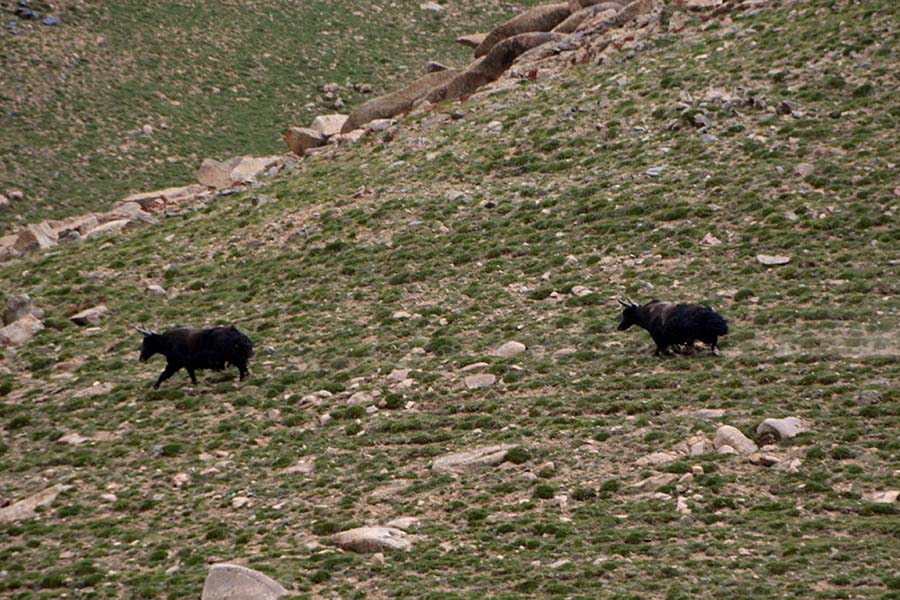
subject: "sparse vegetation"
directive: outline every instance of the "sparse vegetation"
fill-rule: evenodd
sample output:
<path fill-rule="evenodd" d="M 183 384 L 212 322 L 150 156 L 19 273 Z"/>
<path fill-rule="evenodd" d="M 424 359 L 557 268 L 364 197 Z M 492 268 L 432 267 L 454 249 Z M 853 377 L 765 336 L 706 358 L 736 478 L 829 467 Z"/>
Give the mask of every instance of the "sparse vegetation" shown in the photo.
<path fill-rule="evenodd" d="M 716 24 L 691 17 L 683 34 L 665 34 L 648 47 L 625 46 L 602 65 L 585 65 L 404 121 L 387 139 L 370 138 L 330 159 L 313 158 L 251 192 L 231 196 L 133 233 L 66 246 L 0 267 L 0 292 L 29 293 L 52 324 L 2 362 L 13 374 L 0 376 L 0 481 L 4 500 L 17 500 L 58 482 L 73 486 L 32 520 L 0 526 L 0 596 L 20 599 L 57 598 L 63 588 L 95 597 L 198 598 L 209 562 L 235 561 L 265 572 L 302 597 L 698 597 L 892 598 L 900 580 L 897 505 L 872 502 L 869 493 L 896 488 L 900 461 L 898 379 L 896 122 L 899 112 L 896 8 L 889 0 L 862 2 L 786 3 Z M 157 392 L 147 389 L 162 363 L 138 364 L 137 322 L 156 328 L 237 324 L 258 348 L 248 381 L 204 371 L 195 387 L 181 374 Z M 645 335 L 616 332 L 617 295 L 711 303 L 733 327 L 719 357 L 702 354 L 657 360 Z M 658 468 L 634 464 L 640 456 L 672 449 L 698 432 L 710 435 L 722 420 L 749 434 L 761 419 L 791 414 L 812 426 L 788 448 L 803 460 L 796 473 L 750 464 L 743 458 L 708 453 Z M 330 547 L 332 533 L 401 516 L 420 518 L 414 550 L 377 560 Z M 457 476 L 433 473 L 429 464 L 439 455 L 494 444 L 515 445 L 503 465 Z M 78 328 L 66 320 L 75 310 L 102 302 L 112 311 L 97 331 Z M 679 121 L 677 104 L 690 101 L 712 122 L 706 130 Z M 462 368 L 476 362 L 496 383 L 468 390 Z M 754 257 L 761 253 L 790 255 L 789 265 L 764 268 Z M 512 338 L 529 349 L 501 360 L 492 351 Z M 351 394 L 370 393 L 380 410 L 347 405 Z M 143 295 L 150 279 L 174 292 L 168 300 Z M 670 479 L 652 493 L 634 485 L 658 474 Z M 147 172 L 134 178 L 138 188 L 168 184 Z M 253 136 L 275 136 L 278 125 L 253 123 Z M 774 110 L 785 99 L 799 104 L 798 117 Z M 265 192 L 278 202 L 253 207 L 248 196 Z M 287 473 L 300 459 L 312 461 L 312 472 Z M 78 445 L 60 442 L 71 431 L 90 439 Z M 793 175 L 799 162 L 815 167 L 807 179 Z M 727 92 L 734 101 L 705 100 L 710 90 Z M 721 419 L 696 413 L 712 407 L 726 411 Z M 692 514 L 676 512 L 676 496 L 684 499 Z M 146 112 L 160 106 L 153 94 L 143 101 Z"/>

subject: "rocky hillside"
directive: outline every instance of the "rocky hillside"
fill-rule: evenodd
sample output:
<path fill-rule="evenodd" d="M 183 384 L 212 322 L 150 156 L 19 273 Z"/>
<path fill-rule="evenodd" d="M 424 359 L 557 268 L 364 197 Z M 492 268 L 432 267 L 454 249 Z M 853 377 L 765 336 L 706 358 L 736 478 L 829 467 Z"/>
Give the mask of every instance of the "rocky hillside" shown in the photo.
<path fill-rule="evenodd" d="M 348 146 L 329 145 L 249 185 L 158 210 L 155 224 L 65 244 L 0 265 L 0 292 L 9 297 L 3 323 L 26 333 L 6 338 L 0 377 L 0 595 L 15 598 L 182 598 L 199 596 L 213 564 L 234 563 L 271 576 L 267 594 L 300 597 L 894 598 L 900 591 L 897 491 L 900 444 L 897 183 L 898 25 L 893 1 L 754 3 L 726 13 L 713 1 L 702 10 L 663 4 L 604 44 L 595 39 L 519 63 L 466 100 L 425 106 Z M 158 329 L 235 323 L 256 345 L 249 381 L 238 382 L 236 370 L 203 373 L 194 387 L 182 371 L 153 392 L 163 359 L 138 364 L 139 324 Z M 644 330 L 618 331 L 617 295 L 708 303 L 728 319 L 732 331 L 715 357 L 701 348 L 659 360 Z M 212 579 L 234 587 L 244 571 L 218 566 Z"/>

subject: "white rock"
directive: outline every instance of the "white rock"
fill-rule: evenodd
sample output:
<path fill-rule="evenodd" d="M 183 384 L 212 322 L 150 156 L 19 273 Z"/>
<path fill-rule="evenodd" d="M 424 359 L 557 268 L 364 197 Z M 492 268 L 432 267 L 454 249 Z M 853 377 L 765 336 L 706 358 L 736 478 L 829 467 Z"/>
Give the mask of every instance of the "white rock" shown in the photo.
<path fill-rule="evenodd" d="M 319 131 L 310 128 L 294 127 L 290 127 L 286 134 L 286 141 L 288 146 L 292 152 L 300 156 L 304 156 L 307 150 L 322 146 L 327 142 L 327 137 Z"/>
<path fill-rule="evenodd" d="M 469 389 L 477 389 L 491 386 L 495 384 L 497 378 L 493 374 L 485 373 L 483 374 L 478 374 L 470 375 L 464 378 L 465 386 Z"/>
<path fill-rule="evenodd" d="M 230 174 L 232 183 L 249 183 L 253 182 L 270 168 L 278 164 L 282 164 L 283 160 L 281 156 L 257 157 L 251 157 L 242 157 L 232 170 Z"/>
<path fill-rule="evenodd" d="M 676 512 L 685 515 L 690 515 L 692 511 L 688 505 L 686 499 L 680 496 L 676 500 Z"/>
<path fill-rule="evenodd" d="M 526 351 L 526 346 L 520 342 L 514 341 L 508 341 L 493 351 L 493 356 L 502 357 L 506 358 L 514 356 Z"/>
<path fill-rule="evenodd" d="M 288 475 L 300 474 L 301 475 L 307 475 L 313 473 L 315 468 L 315 460 L 312 456 L 299 461 L 291 466 L 281 470 L 281 473 Z"/>
<path fill-rule="evenodd" d="M 408 376 L 412 369 L 404 368 L 391 370 L 393 371 L 388 375 L 388 379 L 395 382 L 399 382 L 403 381 L 408 378 Z"/>
<path fill-rule="evenodd" d="M 444 10 L 444 7 L 437 3 L 432 1 L 428 1 L 420 4 L 419 7 L 422 11 L 423 10 L 435 12 L 440 12 Z"/>
<path fill-rule="evenodd" d="M 356 528 L 335 534 L 333 538 L 336 545 L 343 549 L 363 553 L 371 553 L 402 550 L 409 550 L 412 546 L 413 538 L 400 529 L 389 527 L 373 526 Z"/>
<path fill-rule="evenodd" d="M 595 293 L 591 289 L 584 286 L 577 285 L 572 287 L 571 290 L 572 294 L 578 297 L 583 297 Z"/>
<path fill-rule="evenodd" d="M 701 244 L 711 247 L 715 247 L 721 245 L 722 242 L 711 233 L 707 233 L 701 241 Z"/>
<path fill-rule="evenodd" d="M 432 464 L 432 471 L 436 473 L 457 472 L 468 471 L 487 466 L 495 466 L 502 463 L 506 458 L 508 451 L 516 446 L 510 445 L 496 445 L 448 455 L 435 459 Z"/>
<path fill-rule="evenodd" d="M 662 487 L 670 485 L 676 482 L 679 476 L 671 473 L 662 473 L 664 474 L 655 475 L 630 485 L 629 487 L 644 491 L 652 492 L 657 490 Z"/>
<path fill-rule="evenodd" d="M 769 418 L 765 420 L 757 426 L 756 431 L 757 435 L 769 433 L 775 436 L 776 440 L 781 441 L 790 440 L 800 433 L 807 431 L 804 423 L 798 417 L 787 417 L 779 419 Z"/>
<path fill-rule="evenodd" d="M 150 296 L 161 297 L 163 298 L 167 296 L 167 291 L 162 287 L 158 285 L 148 285 L 145 289 L 145 293 Z"/>
<path fill-rule="evenodd" d="M 336 114 L 320 115 L 316 117 L 310 125 L 310 129 L 320 132 L 326 137 L 330 137 L 341 133 L 341 130 L 348 118 L 348 115 Z"/>
<path fill-rule="evenodd" d="M 460 369 L 461 372 L 469 372 L 480 371 L 490 367 L 490 364 L 485 362 L 475 362 L 477 363 L 472 363 L 465 366 Z"/>
<path fill-rule="evenodd" d="M 185 472 L 179 472 L 173 477 L 172 481 L 175 488 L 181 488 L 186 484 L 190 482 L 191 478 L 189 474 Z"/>
<path fill-rule="evenodd" d="M 350 406 L 367 406 L 371 405 L 375 403 L 375 400 L 371 393 L 361 391 L 355 393 L 348 399 L 347 404 Z"/>
<path fill-rule="evenodd" d="M 892 504 L 896 502 L 900 496 L 900 491 L 894 490 L 889 490 L 887 491 L 882 491 L 869 493 L 865 497 L 869 502 L 885 504 Z"/>
<path fill-rule="evenodd" d="M 58 243 L 58 234 L 52 229 L 48 223 L 44 222 L 37 224 L 28 226 L 18 234 L 12 248 L 20 254 L 26 254 L 36 250 L 54 248 Z"/>
<path fill-rule="evenodd" d="M 90 438 L 85 437 L 76 432 L 70 432 L 60 437 L 57 442 L 61 444 L 76 446 L 80 445 L 90 440 Z"/>
<path fill-rule="evenodd" d="M 245 496 L 237 496 L 232 499 L 231 506 L 235 509 L 240 509 L 246 506 L 252 506 L 252 500 Z"/>
<path fill-rule="evenodd" d="M 768 266 L 775 266 L 782 265 L 786 264 L 790 262 L 791 258 L 787 256 L 777 255 L 771 255 L 759 254 L 756 258 L 759 263 Z"/>
<path fill-rule="evenodd" d="M 758 451 L 757 445 L 736 428 L 728 425 L 724 425 L 717 430 L 713 443 L 715 448 L 721 453 L 721 447 L 728 445 L 740 454 L 750 454 Z"/>
<path fill-rule="evenodd" d="M 392 119 L 376 119 L 369 122 L 366 126 L 366 130 L 373 132 L 378 132 L 383 131 L 394 125 L 396 121 Z"/>
<path fill-rule="evenodd" d="M 109 313 L 109 309 L 104 305 L 100 305 L 81 311 L 69 317 L 69 320 L 79 325 L 98 325 L 105 316 Z"/>
<path fill-rule="evenodd" d="M 201 600 L 274 600 L 287 593 L 287 590 L 278 583 L 260 572 L 237 565 L 223 563 L 212 565 L 203 588 Z"/>
<path fill-rule="evenodd" d="M 399 529 L 405 531 L 417 528 L 420 524 L 420 519 L 413 517 L 399 517 L 390 521 L 385 524 L 388 527 Z"/>
<path fill-rule="evenodd" d="M 737 451 L 731 446 L 726 444 L 717 448 L 716 450 L 718 454 L 729 455 L 737 454 Z"/>

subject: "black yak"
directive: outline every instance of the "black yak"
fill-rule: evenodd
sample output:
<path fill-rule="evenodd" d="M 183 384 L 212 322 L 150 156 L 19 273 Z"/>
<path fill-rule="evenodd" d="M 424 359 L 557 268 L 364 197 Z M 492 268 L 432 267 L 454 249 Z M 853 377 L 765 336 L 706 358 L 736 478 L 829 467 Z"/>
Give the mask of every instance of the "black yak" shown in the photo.
<path fill-rule="evenodd" d="M 247 365 L 253 351 L 252 341 L 243 333 L 232 326 L 203 329 L 179 328 L 169 330 L 161 334 L 138 327 L 137 330 L 144 335 L 139 361 L 145 362 L 156 354 L 163 354 L 167 360 L 167 365 L 154 384 L 154 389 L 158 389 L 161 383 L 169 378 L 182 368 L 186 369 L 193 384 L 197 383 L 195 370 L 202 369 L 224 370 L 227 364 L 235 366 L 239 369 L 241 382 L 245 379 L 248 373 Z"/>
<path fill-rule="evenodd" d="M 712 352 L 717 353 L 718 336 L 727 335 L 729 331 L 727 321 L 708 306 L 695 304 L 677 304 L 654 300 L 642 306 L 630 301 L 617 300 L 624 308 L 618 330 L 625 331 L 634 324 L 648 331 L 656 344 L 655 356 L 670 354 L 669 347 L 685 345 L 689 348 L 693 347 L 694 341 L 698 340 L 709 345 Z"/>

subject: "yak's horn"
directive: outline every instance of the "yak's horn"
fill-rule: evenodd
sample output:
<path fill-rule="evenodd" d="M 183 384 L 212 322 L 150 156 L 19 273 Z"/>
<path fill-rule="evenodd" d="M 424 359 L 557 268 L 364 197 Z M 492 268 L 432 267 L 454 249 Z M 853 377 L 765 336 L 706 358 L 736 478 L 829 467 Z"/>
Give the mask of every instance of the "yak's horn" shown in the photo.
<path fill-rule="evenodd" d="M 630 304 L 626 302 L 619 296 L 618 296 L 614 299 L 623 306 L 628 307 L 630 307 Z"/>
<path fill-rule="evenodd" d="M 136 326 L 135 329 L 140 333 L 145 336 L 154 335 L 155 333 L 153 331 L 140 326 Z"/>

